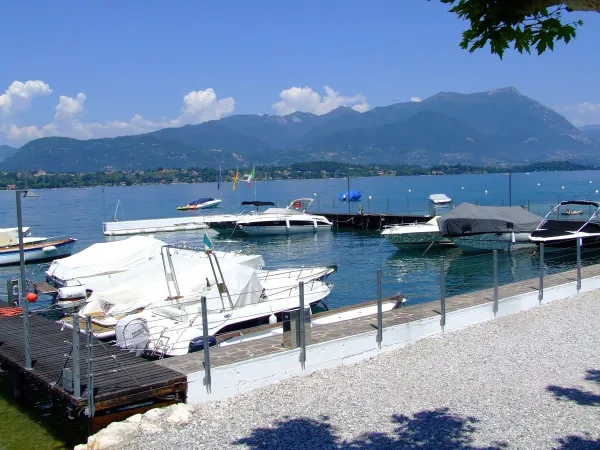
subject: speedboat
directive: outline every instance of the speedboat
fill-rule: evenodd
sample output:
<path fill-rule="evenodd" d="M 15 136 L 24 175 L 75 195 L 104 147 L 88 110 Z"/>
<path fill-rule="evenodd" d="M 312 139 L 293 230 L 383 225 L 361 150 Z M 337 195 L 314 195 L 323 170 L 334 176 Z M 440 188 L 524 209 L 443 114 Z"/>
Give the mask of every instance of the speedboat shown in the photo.
<path fill-rule="evenodd" d="M 205 216 L 205 223 L 212 229 L 216 231 L 220 234 L 231 234 L 239 231 L 237 228 L 238 221 L 249 216 L 254 216 L 260 214 L 260 208 L 266 206 L 276 206 L 275 202 L 265 201 L 243 201 L 241 205 L 244 207 L 250 206 L 256 208 L 250 210 L 244 209 L 236 214 L 231 214 L 216 216 Z"/>
<path fill-rule="evenodd" d="M 391 242 L 400 248 L 426 248 L 433 245 L 440 245 L 453 246 L 454 244 L 450 239 L 441 235 L 438 225 L 438 216 L 437 216 L 424 223 L 419 223 L 397 224 L 386 227 L 381 234 Z"/>
<path fill-rule="evenodd" d="M 600 203 L 593 201 L 577 200 L 561 202 L 550 211 L 531 234 L 530 238 L 531 242 L 537 245 L 542 244 L 553 247 L 575 247 L 579 238 L 581 246 L 596 246 L 600 245 Z M 561 208 L 568 205 L 587 206 L 594 210 L 589 219 L 578 218 L 576 219 L 560 219 L 560 215 L 565 215 Z M 566 209 L 570 211 L 570 207 Z M 575 214 L 580 216 L 583 214 Z"/>
<path fill-rule="evenodd" d="M 39 262 L 52 260 L 70 255 L 72 252 L 77 240 L 72 238 L 23 237 L 24 260 L 26 263 Z M 19 239 L 14 237 L 14 233 L 0 233 L 0 266 L 12 265 L 16 265 L 20 263 Z"/>
<path fill-rule="evenodd" d="M 206 283 L 189 295 L 173 298 L 160 302 L 153 302 L 138 313 L 130 314 L 119 319 L 116 325 L 116 340 L 119 347 L 158 357 L 183 355 L 194 351 L 194 342 L 203 336 L 202 313 L 202 297 L 206 297 L 207 331 L 210 337 L 220 333 L 262 324 L 266 322 L 275 323 L 284 311 L 296 309 L 300 306 L 300 291 L 298 282 L 280 277 L 260 280 L 257 273 L 253 268 L 238 265 L 225 268 L 219 277 L 209 277 Z M 304 283 L 304 301 L 306 306 L 318 303 L 329 295 L 331 287 L 322 281 L 315 280 Z"/>
<path fill-rule="evenodd" d="M 176 208 L 181 211 L 182 211 L 213 208 L 219 206 L 222 201 L 221 199 L 207 198 L 201 198 L 191 202 L 187 205 Z"/>
<path fill-rule="evenodd" d="M 452 240 L 462 251 L 490 251 L 494 250 L 505 251 L 515 250 L 532 246 L 529 236 L 541 221 L 540 217 L 520 207 L 501 207 L 479 206 L 468 203 L 463 203 L 438 219 L 438 224 L 441 235 Z"/>
<path fill-rule="evenodd" d="M 302 198 L 294 200 L 287 208 L 269 208 L 262 213 L 254 216 L 243 218 L 237 222 L 237 229 L 247 235 L 281 235 L 301 233 L 306 233 L 331 230 L 333 223 L 323 216 L 310 214 L 307 211 L 313 200 L 312 198 Z"/>

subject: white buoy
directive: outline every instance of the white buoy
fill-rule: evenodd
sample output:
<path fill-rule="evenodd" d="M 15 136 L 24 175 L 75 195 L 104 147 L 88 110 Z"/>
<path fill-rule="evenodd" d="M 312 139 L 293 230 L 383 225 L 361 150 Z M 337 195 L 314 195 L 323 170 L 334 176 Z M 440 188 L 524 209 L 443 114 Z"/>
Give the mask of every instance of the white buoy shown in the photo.
<path fill-rule="evenodd" d="M 590 179 L 589 183 L 592 184 L 592 181 Z"/>
<path fill-rule="evenodd" d="M 563 185 L 562 187 L 563 191 L 565 188 Z"/>
<path fill-rule="evenodd" d="M 277 323 L 277 317 L 272 313 L 269 317 L 269 324 L 273 324 Z"/>
<path fill-rule="evenodd" d="M 409 194 L 411 191 L 411 189 L 408 189 Z"/>
<path fill-rule="evenodd" d="M 373 197 L 369 195 L 368 199 L 371 200 L 372 198 Z"/>
<path fill-rule="evenodd" d="M 461 186 L 461 190 L 464 190 L 464 186 Z"/>
<path fill-rule="evenodd" d="M 486 195 L 488 194 L 488 190 L 486 190 L 484 191 Z"/>
<path fill-rule="evenodd" d="M 537 185 L 540 186 L 540 183 L 538 181 Z"/>
<path fill-rule="evenodd" d="M 598 189 L 596 189 L 595 192 L 597 195 L 599 193 Z"/>

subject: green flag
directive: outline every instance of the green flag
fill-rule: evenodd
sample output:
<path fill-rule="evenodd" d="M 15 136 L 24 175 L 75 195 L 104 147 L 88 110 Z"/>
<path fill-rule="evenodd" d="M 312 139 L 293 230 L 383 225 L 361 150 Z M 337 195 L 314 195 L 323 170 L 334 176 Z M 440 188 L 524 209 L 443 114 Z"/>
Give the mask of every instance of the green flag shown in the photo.
<path fill-rule="evenodd" d="M 203 242 L 205 246 L 205 250 L 211 250 L 213 245 L 209 237 L 205 231 Z"/>

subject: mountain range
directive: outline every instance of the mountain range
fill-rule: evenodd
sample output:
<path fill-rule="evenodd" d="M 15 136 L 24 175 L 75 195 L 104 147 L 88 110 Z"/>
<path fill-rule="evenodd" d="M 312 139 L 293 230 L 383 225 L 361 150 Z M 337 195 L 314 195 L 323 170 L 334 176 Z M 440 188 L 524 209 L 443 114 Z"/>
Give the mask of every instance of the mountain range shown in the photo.
<path fill-rule="evenodd" d="M 286 165 L 292 162 L 324 160 L 355 163 L 406 164 L 430 165 L 439 163 L 493 165 L 559 160 L 595 164 L 600 162 L 600 126 L 590 126 L 580 130 L 553 110 L 509 87 L 470 94 L 441 92 L 420 102 L 401 103 L 380 107 L 361 113 L 342 106 L 322 116 L 299 111 L 285 116 L 261 115 L 235 115 L 195 125 L 164 129 L 141 135 L 85 140 L 57 137 L 42 138 L 29 142 L 12 154 L 10 148 L 0 147 L 0 168 L 6 170 L 41 170 L 61 172 L 91 172 L 111 168 L 121 170 L 145 170 L 158 168 L 216 167 L 220 165 L 226 168 L 256 164 Z M 8 155 L 2 161 L 2 152 Z"/>

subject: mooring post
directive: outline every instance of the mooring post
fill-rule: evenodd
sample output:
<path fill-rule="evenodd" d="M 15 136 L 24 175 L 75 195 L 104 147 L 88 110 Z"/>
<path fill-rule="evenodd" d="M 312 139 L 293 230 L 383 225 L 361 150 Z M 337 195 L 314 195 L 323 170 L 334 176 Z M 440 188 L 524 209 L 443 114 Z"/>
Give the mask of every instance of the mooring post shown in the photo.
<path fill-rule="evenodd" d="M 539 249 L 540 255 L 539 262 L 540 268 L 539 266 L 540 271 L 539 278 L 539 288 L 538 299 L 540 303 L 540 305 L 543 299 L 544 279 L 544 244 L 540 242 Z"/>
<path fill-rule="evenodd" d="M 493 310 L 495 316 L 498 311 L 498 250 L 493 250 Z"/>
<path fill-rule="evenodd" d="M 379 349 L 382 345 L 382 333 L 383 329 L 382 320 L 382 273 L 380 268 L 377 271 L 377 334 L 376 339 Z"/>
<path fill-rule="evenodd" d="M 207 301 L 206 296 L 202 296 L 201 299 L 202 319 L 203 333 L 203 341 L 204 363 L 204 368 L 205 374 L 204 378 L 203 383 L 206 387 L 207 393 L 211 394 L 211 372 L 210 363 L 209 338 L 208 329 L 207 306 Z"/>
<path fill-rule="evenodd" d="M 578 293 L 581 289 L 581 248 L 582 240 L 583 239 L 580 238 L 576 239 L 576 249 L 577 259 L 576 268 L 577 278 L 576 287 Z"/>
<path fill-rule="evenodd" d="M 78 314 L 74 313 L 72 317 L 72 351 L 73 373 L 73 390 L 75 398 L 81 398 L 81 390 L 80 367 L 80 335 L 79 318 Z"/>
<path fill-rule="evenodd" d="M 444 329 L 446 322 L 446 304 L 445 281 L 445 262 L 444 258 L 441 258 L 440 269 L 440 289 L 441 309 L 441 313 L 440 326 Z"/>
<path fill-rule="evenodd" d="M 88 315 L 86 318 L 86 326 L 87 348 L 88 375 L 87 392 L 87 414 L 90 419 L 95 415 L 94 381 L 93 376 L 93 340 L 91 316 Z"/>
<path fill-rule="evenodd" d="M 299 312 L 300 324 L 299 335 L 300 339 L 300 351 L 299 360 L 301 364 L 303 370 L 305 369 L 306 355 L 306 350 L 305 319 L 305 307 L 304 286 L 304 282 L 300 281 L 299 284 L 299 292 L 300 308 Z"/>
<path fill-rule="evenodd" d="M 335 199 L 332 199 L 332 206 L 333 204 L 332 208 L 332 212 L 335 213 Z"/>
<path fill-rule="evenodd" d="M 410 214 L 410 202 L 409 198 L 405 199 L 407 200 L 407 214 Z"/>
<path fill-rule="evenodd" d="M 388 213 L 390 212 L 389 199 L 389 197 L 386 201 L 387 205 L 386 212 Z"/>

